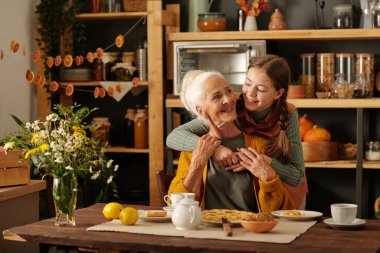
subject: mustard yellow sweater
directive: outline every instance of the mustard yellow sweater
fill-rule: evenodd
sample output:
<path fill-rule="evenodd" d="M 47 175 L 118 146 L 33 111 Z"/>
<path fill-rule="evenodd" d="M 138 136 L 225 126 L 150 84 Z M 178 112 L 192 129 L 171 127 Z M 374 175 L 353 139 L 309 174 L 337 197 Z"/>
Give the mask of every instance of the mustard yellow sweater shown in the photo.
<path fill-rule="evenodd" d="M 254 193 L 257 195 L 252 197 L 257 199 L 262 211 L 265 212 L 270 212 L 275 210 L 288 209 L 295 209 L 295 207 L 291 196 L 281 181 L 278 176 L 271 181 L 264 182 L 260 180 L 253 180 Z M 174 179 L 173 179 L 169 188 L 168 194 L 175 192 L 190 192 L 183 184 L 184 181 L 188 173 L 191 161 L 192 153 L 190 152 L 181 152 L 177 173 Z M 204 209 L 205 203 L 205 192 L 207 180 L 207 164 L 206 164 L 203 171 L 203 183 L 201 189 L 195 192 L 197 200 L 200 201 L 202 209 Z M 245 137 L 245 141 L 247 146 L 257 146 L 251 144 L 256 141 L 256 140 L 248 135 L 244 135 Z"/>

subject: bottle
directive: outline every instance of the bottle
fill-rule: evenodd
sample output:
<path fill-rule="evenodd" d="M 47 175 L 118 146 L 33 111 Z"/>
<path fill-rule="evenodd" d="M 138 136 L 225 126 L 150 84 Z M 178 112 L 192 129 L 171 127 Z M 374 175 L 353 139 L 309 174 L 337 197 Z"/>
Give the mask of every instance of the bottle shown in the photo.
<path fill-rule="evenodd" d="M 125 139 L 125 147 L 128 147 L 133 148 L 134 146 L 134 121 L 136 114 L 136 109 L 127 109 L 127 112 L 125 116 L 124 122 L 124 126 L 125 130 L 124 129 Z"/>
<path fill-rule="evenodd" d="M 147 81 L 147 49 L 142 46 L 144 45 L 140 44 L 139 44 L 138 48 L 136 51 L 136 63 L 140 81 Z"/>
<path fill-rule="evenodd" d="M 103 63 L 101 58 L 97 58 L 94 60 L 93 67 L 93 81 L 102 81 L 103 79 Z"/>
<path fill-rule="evenodd" d="M 313 53 L 305 53 L 300 55 L 302 62 L 302 73 L 299 77 L 299 80 L 301 84 L 302 84 L 304 88 L 305 98 L 314 98 L 315 96 L 315 54 Z"/>
<path fill-rule="evenodd" d="M 111 124 L 110 123 L 109 118 L 105 117 L 96 117 L 92 119 L 93 129 L 92 136 L 100 140 L 103 144 L 104 145 L 108 145 L 110 141 L 110 128 Z"/>
<path fill-rule="evenodd" d="M 147 116 L 146 111 L 145 109 L 137 109 L 137 111 L 134 122 L 134 147 L 137 148 L 141 149 L 146 148 L 148 147 L 147 140 L 148 120 Z"/>

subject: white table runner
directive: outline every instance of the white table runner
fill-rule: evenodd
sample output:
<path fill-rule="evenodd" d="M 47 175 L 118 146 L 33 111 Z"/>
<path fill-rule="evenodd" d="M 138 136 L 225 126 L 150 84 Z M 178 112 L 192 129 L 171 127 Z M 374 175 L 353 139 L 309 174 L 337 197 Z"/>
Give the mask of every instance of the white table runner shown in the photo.
<path fill-rule="evenodd" d="M 170 236 L 190 238 L 209 239 L 231 240 L 240 241 L 264 242 L 275 243 L 289 243 L 296 239 L 300 235 L 305 232 L 314 225 L 317 221 L 289 221 L 281 220 L 274 229 L 266 233 L 253 233 L 241 227 L 233 227 L 233 236 L 229 237 L 225 236 L 222 227 L 217 227 L 208 225 L 202 226 L 196 230 L 177 230 L 171 222 L 163 223 L 148 222 L 140 220 L 133 226 L 128 226 L 124 225 L 118 220 L 115 220 L 87 228 L 88 231 L 101 231 L 122 232 L 157 235 L 164 236 Z"/>

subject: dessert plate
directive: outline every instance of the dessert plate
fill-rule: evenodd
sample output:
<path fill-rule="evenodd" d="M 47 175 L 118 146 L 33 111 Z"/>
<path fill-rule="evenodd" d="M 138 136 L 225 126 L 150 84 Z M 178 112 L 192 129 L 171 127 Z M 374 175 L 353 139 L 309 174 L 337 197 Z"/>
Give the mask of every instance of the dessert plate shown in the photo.
<path fill-rule="evenodd" d="M 279 218 L 290 220 L 299 221 L 311 220 L 324 215 L 320 212 L 303 210 L 279 210 L 277 211 L 272 211 L 271 214 Z"/>
<path fill-rule="evenodd" d="M 141 210 L 139 210 L 139 219 L 144 220 L 142 221 L 153 222 L 170 222 L 171 220 L 171 213 L 168 212 L 166 217 L 150 217 L 146 216 L 146 215 L 145 211 Z"/>
<path fill-rule="evenodd" d="M 351 224 L 342 224 L 336 223 L 332 218 L 328 218 L 322 221 L 324 222 L 324 223 L 331 227 L 335 229 L 355 229 L 360 227 L 366 223 L 366 220 L 356 218 Z"/>

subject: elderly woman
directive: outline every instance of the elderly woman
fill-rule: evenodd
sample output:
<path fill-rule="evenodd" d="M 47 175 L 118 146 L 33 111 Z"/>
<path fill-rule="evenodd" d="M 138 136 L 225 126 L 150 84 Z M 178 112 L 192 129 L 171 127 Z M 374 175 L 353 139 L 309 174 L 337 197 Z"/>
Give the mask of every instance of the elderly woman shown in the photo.
<path fill-rule="evenodd" d="M 230 87 L 224 77 L 219 72 L 197 70 L 188 72 L 184 77 L 181 94 L 181 100 L 188 111 L 209 122 L 210 126 L 216 129 L 202 136 L 193 152 L 181 152 L 177 173 L 170 186 L 169 193 L 178 192 L 192 192 L 196 194 L 196 199 L 200 201 L 202 209 L 230 209 L 250 211 L 254 212 L 261 211 L 269 212 L 274 210 L 295 208 L 291 197 L 273 168 L 268 165 L 263 156 L 252 148 L 244 149 L 252 142 L 251 137 L 241 132 L 235 124 L 236 116 L 236 98 L 233 94 Z M 237 172 L 227 170 L 212 159 L 212 153 L 221 144 L 233 150 L 238 150 L 240 162 L 247 170 Z M 220 141 L 218 137 L 223 137 Z"/>

